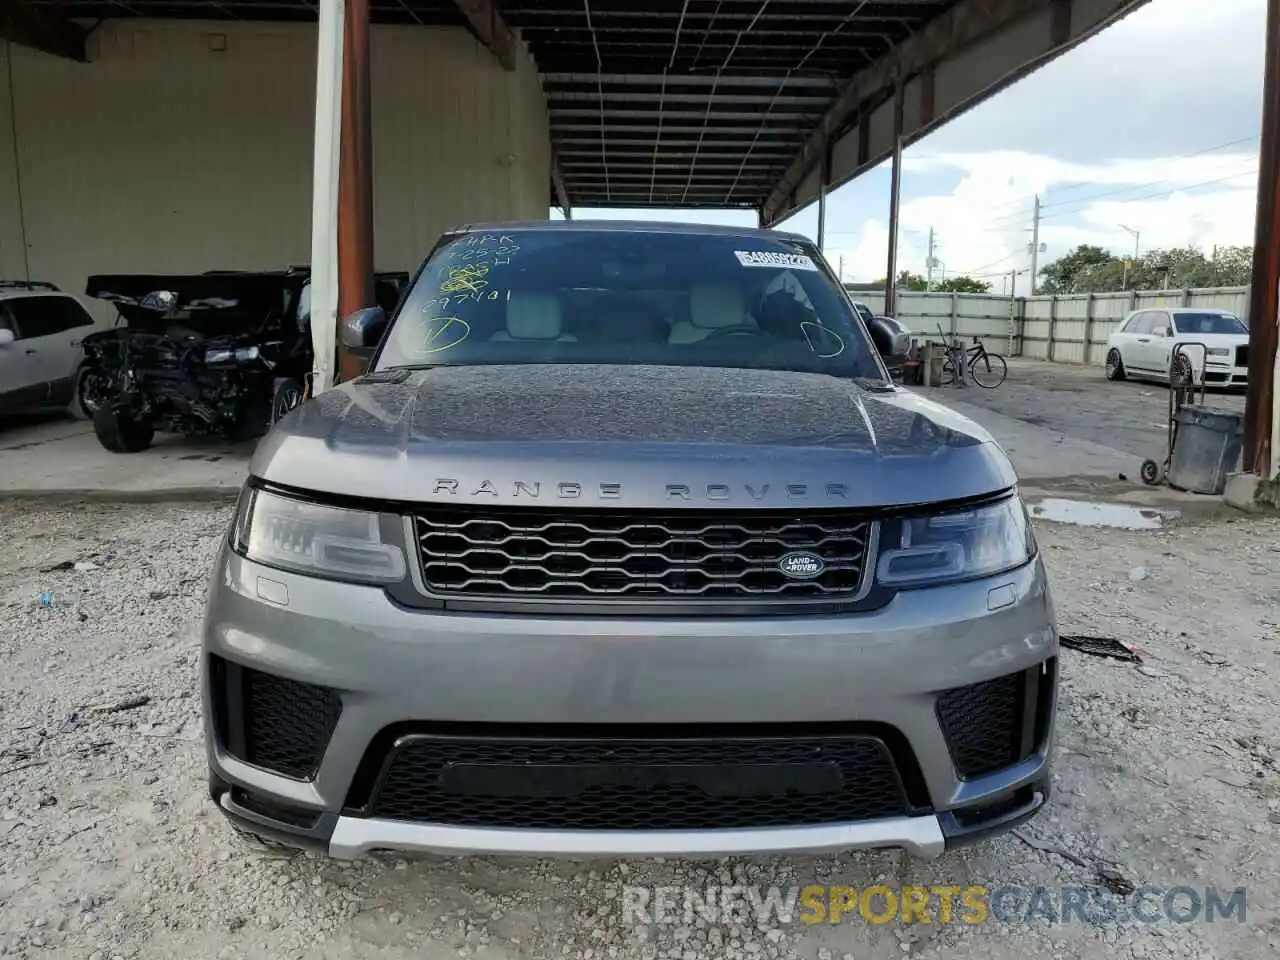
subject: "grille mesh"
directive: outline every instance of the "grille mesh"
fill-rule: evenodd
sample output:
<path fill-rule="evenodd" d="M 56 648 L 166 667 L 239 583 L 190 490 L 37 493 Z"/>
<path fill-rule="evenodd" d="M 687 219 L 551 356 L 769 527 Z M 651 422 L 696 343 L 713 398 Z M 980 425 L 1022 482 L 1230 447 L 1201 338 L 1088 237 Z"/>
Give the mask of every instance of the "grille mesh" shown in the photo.
<path fill-rule="evenodd" d="M 845 513 L 699 512 L 633 513 L 451 508 L 415 515 L 425 585 L 435 595 L 469 597 L 622 600 L 756 600 L 837 599 L 855 597 L 861 585 L 870 528 L 868 520 Z M 779 561 L 795 552 L 814 554 L 826 565 L 820 574 L 808 579 L 789 579 L 779 570 Z"/>
<path fill-rule="evenodd" d="M 956 768 L 962 778 L 973 778 L 1014 764 L 1022 760 L 1023 722 L 1023 709 L 1028 678 L 1027 673 L 1018 673 L 972 685 L 948 690 L 940 695 L 937 702 L 938 716 Z"/>
<path fill-rule="evenodd" d="M 338 721 L 342 703 L 335 692 L 327 688 L 283 678 L 255 670 L 243 669 L 245 761 L 297 779 L 307 779 L 314 775 Z"/>
<path fill-rule="evenodd" d="M 393 746 L 370 806 L 370 815 L 402 820 L 488 827 L 602 829 L 705 829 L 827 823 L 903 814 L 908 805 L 901 779 L 887 745 L 875 736 L 843 736 L 786 738 L 662 739 L 575 738 L 557 739 L 412 736 Z"/>
<path fill-rule="evenodd" d="M 1236 347 L 1235 364 L 1237 366 L 1248 366 L 1248 345 L 1242 345 Z"/>

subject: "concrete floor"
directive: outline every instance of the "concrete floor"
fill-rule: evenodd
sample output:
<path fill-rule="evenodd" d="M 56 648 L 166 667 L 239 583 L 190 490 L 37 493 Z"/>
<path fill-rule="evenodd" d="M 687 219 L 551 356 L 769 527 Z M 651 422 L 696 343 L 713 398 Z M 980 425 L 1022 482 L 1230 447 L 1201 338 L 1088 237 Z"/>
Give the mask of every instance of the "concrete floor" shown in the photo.
<path fill-rule="evenodd" d="M 972 386 L 928 389 L 920 391 L 970 417 L 991 432 L 1009 454 L 1026 487 L 1037 492 L 1072 491 L 1146 503 L 1187 497 L 1142 486 L 1138 478 L 1142 459 L 1161 459 L 1165 451 L 1168 392 L 1163 386 L 1105 382 L 1099 369 L 1014 359 L 1006 383 L 993 391 Z M 252 446 L 190 441 L 177 436 L 165 436 L 150 450 L 134 455 L 111 454 L 100 447 L 89 424 L 62 418 L 0 424 L 0 496 L 135 499 L 177 499 L 233 496 L 245 477 Z M 1242 411 L 1241 395 L 1209 394 L 1209 405 Z"/>
<path fill-rule="evenodd" d="M 0 424 L 0 496 L 29 498 L 176 499 L 234 497 L 245 477 L 252 446 L 210 442 L 194 442 L 178 436 L 164 435 L 147 451 L 130 455 L 113 454 L 101 448 L 89 423 L 65 418 L 32 418 Z"/>

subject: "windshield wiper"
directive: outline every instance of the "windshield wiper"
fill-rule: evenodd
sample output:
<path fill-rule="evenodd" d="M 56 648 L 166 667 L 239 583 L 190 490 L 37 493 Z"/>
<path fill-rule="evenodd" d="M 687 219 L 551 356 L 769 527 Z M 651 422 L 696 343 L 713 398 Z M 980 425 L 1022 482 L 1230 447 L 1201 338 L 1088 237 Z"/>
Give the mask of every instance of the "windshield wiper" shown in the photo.
<path fill-rule="evenodd" d="M 853 377 L 853 382 L 863 389 L 873 392 L 893 392 L 897 389 L 893 383 L 878 379 L 866 377 Z"/>

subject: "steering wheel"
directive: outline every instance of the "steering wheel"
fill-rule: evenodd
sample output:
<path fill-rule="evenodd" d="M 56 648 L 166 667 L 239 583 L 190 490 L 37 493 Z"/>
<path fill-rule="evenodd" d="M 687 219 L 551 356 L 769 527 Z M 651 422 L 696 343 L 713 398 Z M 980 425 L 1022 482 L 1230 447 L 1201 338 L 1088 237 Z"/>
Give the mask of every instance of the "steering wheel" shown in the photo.
<path fill-rule="evenodd" d="M 748 324 L 735 324 L 735 325 L 718 328 L 709 333 L 701 342 L 705 342 L 725 337 L 740 336 L 750 336 L 758 338 L 766 335 L 759 327 Z"/>

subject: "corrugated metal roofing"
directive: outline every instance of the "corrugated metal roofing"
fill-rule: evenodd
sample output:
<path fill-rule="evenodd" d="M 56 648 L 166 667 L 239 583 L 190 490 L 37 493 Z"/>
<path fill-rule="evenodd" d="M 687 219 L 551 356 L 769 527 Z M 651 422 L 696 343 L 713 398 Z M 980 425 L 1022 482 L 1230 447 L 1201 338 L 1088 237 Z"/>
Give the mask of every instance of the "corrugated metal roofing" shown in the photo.
<path fill-rule="evenodd" d="M 525 40 L 540 70 L 548 102 L 551 136 L 568 199 L 573 206 L 760 207 L 843 87 L 854 76 L 954 5 L 955 0 L 496 0 L 497 13 Z M 283 21 L 315 19 L 314 0 L 31 0 L 38 7 L 70 17 L 91 19 L 137 17 Z M 374 23 L 468 26 L 455 0 L 371 0 Z"/>

